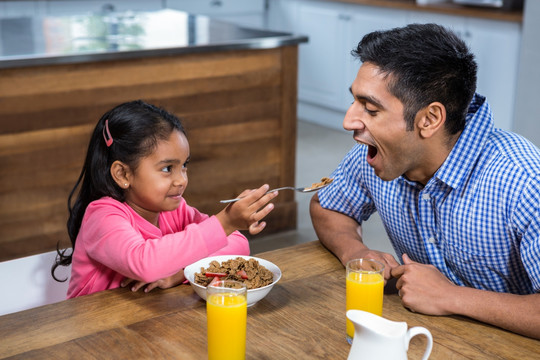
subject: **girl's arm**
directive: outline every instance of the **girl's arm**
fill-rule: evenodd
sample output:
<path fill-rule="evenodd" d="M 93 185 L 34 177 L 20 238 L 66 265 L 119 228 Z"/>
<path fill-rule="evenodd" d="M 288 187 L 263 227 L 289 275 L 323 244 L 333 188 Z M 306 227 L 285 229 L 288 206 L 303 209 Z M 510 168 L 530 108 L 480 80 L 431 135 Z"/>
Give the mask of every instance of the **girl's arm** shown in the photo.
<path fill-rule="evenodd" d="M 89 258 L 129 278 L 149 283 L 174 275 L 186 266 L 200 259 L 211 255 L 229 245 L 229 240 L 216 217 L 201 217 L 199 223 L 192 223 L 187 226 L 175 228 L 172 224 L 168 224 L 170 233 L 163 235 L 160 230 L 143 220 L 126 205 L 110 199 L 110 202 L 95 202 L 88 207 L 84 222 L 80 232 L 78 241 L 87 253 Z M 235 236 L 233 244 L 237 244 L 238 240 Z"/>
<path fill-rule="evenodd" d="M 208 256 L 223 255 L 249 255 L 250 251 L 249 247 L 249 243 L 246 237 L 238 231 L 234 231 L 227 236 L 227 244 Z M 194 224 L 198 224 L 209 218 L 209 216 L 184 203 L 185 210 L 180 212 L 186 217 L 180 221 L 182 222 Z"/>
<path fill-rule="evenodd" d="M 156 288 L 165 289 L 179 285 L 185 281 L 184 271 L 183 269 L 171 276 L 149 283 L 135 280 L 130 278 L 126 278 L 121 282 L 120 286 L 123 287 L 131 286 L 131 291 L 135 292 L 144 287 L 144 292 L 148 292 Z M 225 255 L 250 255 L 249 243 L 246 237 L 237 231 L 228 236 L 228 244 L 217 251 L 208 256 Z"/>
<path fill-rule="evenodd" d="M 248 239 L 238 231 L 235 231 L 227 237 L 228 243 L 227 245 L 215 252 L 211 254 L 211 256 L 220 255 L 249 255 L 250 251 Z"/>
<path fill-rule="evenodd" d="M 126 277 L 121 283 L 120 287 L 125 287 L 131 285 L 131 291 L 135 292 L 144 287 L 144 292 L 148 292 L 155 288 L 165 289 L 179 285 L 185 281 L 186 281 L 183 268 L 177 273 L 169 277 L 164 278 L 151 283 L 147 283 L 142 281 L 137 281 Z M 222 248 L 208 256 L 227 255 L 250 255 L 249 243 L 246 237 L 236 230 L 235 232 L 228 236 L 228 244 Z"/>
<path fill-rule="evenodd" d="M 144 282 L 128 278 L 123 279 L 119 286 L 124 287 L 128 287 L 131 283 L 131 291 L 135 292 L 144 287 L 144 292 L 146 293 L 156 288 L 167 289 L 183 283 L 186 279 L 184 275 L 184 270 L 180 270 L 179 272 L 169 277 L 158 280 L 154 282 L 148 284 Z"/>

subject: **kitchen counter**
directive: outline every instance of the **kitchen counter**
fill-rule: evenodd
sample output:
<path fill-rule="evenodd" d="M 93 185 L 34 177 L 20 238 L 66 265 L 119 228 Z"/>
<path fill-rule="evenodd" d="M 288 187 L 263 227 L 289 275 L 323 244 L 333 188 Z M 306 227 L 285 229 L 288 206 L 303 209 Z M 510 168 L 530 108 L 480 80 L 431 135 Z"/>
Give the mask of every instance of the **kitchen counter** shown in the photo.
<path fill-rule="evenodd" d="M 272 188 L 295 185 L 297 70 L 298 44 L 307 41 L 306 37 L 282 33 L 247 29 L 207 18 L 170 10 L 156 12 L 93 14 L 64 17 L 0 19 L 0 235 L 0 261 L 51 251 L 60 240 L 60 247 L 70 246 L 66 228 L 68 196 L 80 173 L 91 133 L 101 115 L 120 103 L 141 99 L 165 108 L 182 118 L 191 147 L 190 182 L 184 196 L 189 204 L 210 215 L 218 213 L 223 207 L 218 200 L 236 197 L 242 190 L 256 188 L 267 182 Z M 267 218 L 267 227 L 262 234 L 296 228 L 296 204 L 293 192 L 284 192 L 274 200 L 275 209 Z"/>
<path fill-rule="evenodd" d="M 0 18 L 0 68 L 75 63 L 94 61 L 126 59 L 241 49 L 266 49 L 298 44 L 307 41 L 306 37 L 279 32 L 245 28 L 232 24 L 174 10 L 166 9 L 154 12 L 136 12 L 89 14 L 76 16 L 21 18 Z"/>
<path fill-rule="evenodd" d="M 522 22 L 523 14 L 521 10 L 514 10 L 510 11 L 493 8 L 467 6 L 451 3 L 438 3 L 426 5 L 418 5 L 415 0 L 328 0 L 332 1 L 382 7 L 407 10 L 422 11 L 452 15 L 483 18 L 495 20 L 499 20 L 517 22 Z"/>

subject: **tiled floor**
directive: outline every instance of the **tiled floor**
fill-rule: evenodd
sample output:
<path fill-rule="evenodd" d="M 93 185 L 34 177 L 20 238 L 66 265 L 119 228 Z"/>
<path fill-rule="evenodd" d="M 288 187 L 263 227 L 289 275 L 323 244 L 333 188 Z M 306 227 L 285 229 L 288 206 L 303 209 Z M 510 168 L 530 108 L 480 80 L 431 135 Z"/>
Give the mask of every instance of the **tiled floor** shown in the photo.
<path fill-rule="evenodd" d="M 344 131 L 337 131 L 299 120 L 298 128 L 296 170 L 296 186 L 306 186 L 318 181 L 325 176 L 329 176 L 344 156 L 354 144 L 351 134 Z M 317 238 L 312 226 L 309 214 L 309 208 L 310 194 L 295 193 L 298 204 L 298 225 L 296 230 L 258 237 L 251 240 L 251 249 L 253 254 L 318 239 Z M 364 241 L 368 246 L 395 254 L 390 245 L 379 217 L 375 214 L 363 226 Z"/>

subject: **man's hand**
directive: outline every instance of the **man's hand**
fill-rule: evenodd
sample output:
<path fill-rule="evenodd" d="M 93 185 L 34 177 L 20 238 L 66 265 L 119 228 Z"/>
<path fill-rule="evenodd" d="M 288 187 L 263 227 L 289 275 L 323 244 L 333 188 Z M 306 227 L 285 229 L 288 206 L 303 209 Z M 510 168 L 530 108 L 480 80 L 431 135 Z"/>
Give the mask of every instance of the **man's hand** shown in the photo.
<path fill-rule="evenodd" d="M 399 266 L 392 269 L 391 275 L 397 279 L 396 287 L 401 298 L 403 305 L 413 311 L 433 315 L 448 315 L 453 313 L 448 310 L 447 302 L 451 299 L 455 289 L 457 286 L 448 280 L 436 267 L 415 262 L 410 259 L 407 254 L 403 254 L 403 259 L 404 265 Z"/>
<path fill-rule="evenodd" d="M 392 268 L 399 266 L 399 264 L 391 254 L 369 249 L 362 241 L 361 226 L 353 218 L 335 211 L 324 209 L 320 204 L 317 193 L 312 198 L 310 205 L 310 213 L 313 225 L 317 235 L 322 244 L 336 256 L 337 256 L 343 265 L 346 266 L 347 262 L 354 259 L 363 258 L 374 259 L 384 264 L 385 268 L 384 275 L 386 281 L 391 277 L 390 273 Z"/>
<path fill-rule="evenodd" d="M 525 295 L 520 295 L 482 290 L 453 284 L 437 269 L 433 266 L 414 262 L 404 253 L 403 257 L 404 265 L 394 268 L 391 273 L 397 280 L 396 287 L 399 291 L 403 305 L 413 311 L 433 315 L 448 315 L 453 314 L 462 315 L 506 329 L 521 334 L 535 338 L 540 340 L 540 293 Z"/>
<path fill-rule="evenodd" d="M 392 277 L 391 270 L 401 265 L 396 261 L 393 255 L 383 252 L 375 250 L 372 250 L 366 247 L 361 248 L 363 249 L 359 249 L 355 252 L 351 252 L 347 254 L 347 258 L 344 258 L 345 263 L 351 260 L 356 259 L 362 258 L 367 259 L 372 259 L 378 261 L 384 265 L 384 276 L 385 282 Z"/>

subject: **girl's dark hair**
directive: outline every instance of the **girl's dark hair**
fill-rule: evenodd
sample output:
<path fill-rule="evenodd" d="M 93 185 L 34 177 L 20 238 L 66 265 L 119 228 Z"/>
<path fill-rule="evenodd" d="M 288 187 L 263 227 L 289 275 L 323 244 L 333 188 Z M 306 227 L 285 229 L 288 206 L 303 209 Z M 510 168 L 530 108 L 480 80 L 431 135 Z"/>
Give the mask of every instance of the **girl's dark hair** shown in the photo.
<path fill-rule="evenodd" d="M 52 277 L 58 281 L 66 281 L 57 279 L 54 273 L 58 266 L 67 266 L 71 264 L 76 241 L 87 206 L 93 201 L 108 196 L 122 202 L 125 201 L 124 190 L 117 185 L 110 173 L 110 168 L 113 162 L 118 160 L 127 165 L 132 169 L 136 169 L 141 158 L 150 155 L 160 140 L 166 140 L 175 129 L 185 134 L 185 130 L 177 117 L 163 109 L 138 100 L 121 104 L 104 114 L 98 122 L 91 137 L 85 161 L 79 177 L 68 198 L 69 218 L 67 222 L 67 228 L 72 246 L 71 253 L 66 253 L 68 249 L 60 250 L 57 245 L 57 256 L 51 270 Z M 107 140 L 112 138 L 112 142 L 107 146 Z M 76 200 L 71 201 L 76 194 Z M 106 127 L 107 122 L 108 133 Z"/>
<path fill-rule="evenodd" d="M 405 27 L 392 29 L 387 31 L 378 31 L 365 35 L 352 54 L 363 62 L 368 62 L 374 64 L 385 74 L 389 77 L 388 90 L 404 104 L 404 116 L 408 130 L 412 130 L 416 113 L 421 109 L 435 101 L 441 102 L 446 108 L 447 118 L 445 125 L 448 134 L 452 135 L 464 130 L 467 110 L 476 90 L 477 66 L 473 54 L 469 52 L 467 45 L 455 34 L 441 26 L 434 24 L 412 24 Z"/>

